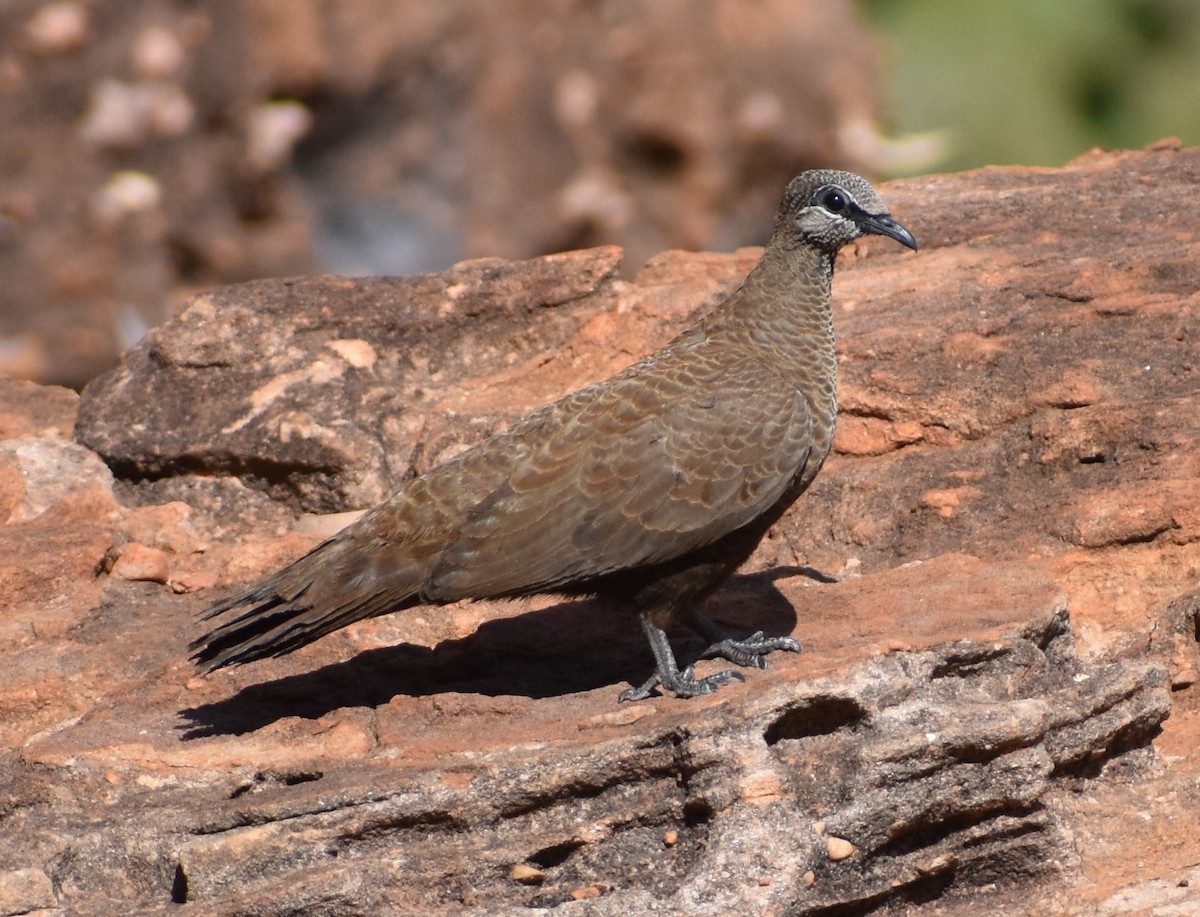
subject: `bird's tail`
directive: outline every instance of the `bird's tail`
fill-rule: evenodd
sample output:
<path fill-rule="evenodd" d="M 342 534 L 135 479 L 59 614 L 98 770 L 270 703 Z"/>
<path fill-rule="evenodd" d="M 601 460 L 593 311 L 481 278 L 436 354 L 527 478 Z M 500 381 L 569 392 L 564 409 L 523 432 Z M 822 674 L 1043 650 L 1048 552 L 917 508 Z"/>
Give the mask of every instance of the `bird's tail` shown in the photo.
<path fill-rule="evenodd" d="M 344 541 L 336 536 L 248 590 L 214 603 L 202 617 L 208 621 L 228 615 L 228 619 L 191 643 L 192 661 L 203 671 L 285 655 L 351 623 L 416 605 L 415 589 L 406 589 L 391 576 L 388 583 Z"/>

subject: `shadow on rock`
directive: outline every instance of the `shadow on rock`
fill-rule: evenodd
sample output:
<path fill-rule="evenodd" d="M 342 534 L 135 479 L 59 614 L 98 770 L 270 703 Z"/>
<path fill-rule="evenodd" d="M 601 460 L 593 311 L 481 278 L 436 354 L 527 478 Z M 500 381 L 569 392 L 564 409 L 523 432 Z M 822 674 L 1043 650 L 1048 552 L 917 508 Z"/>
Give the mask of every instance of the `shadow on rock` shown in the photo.
<path fill-rule="evenodd" d="M 288 716 L 316 719 L 338 708 L 382 705 L 398 695 L 422 696 L 449 692 L 490 696 L 512 695 L 541 698 L 588 691 L 603 687 L 642 682 L 654 663 L 633 613 L 593 600 L 575 600 L 512 617 L 485 622 L 474 634 L 429 648 L 406 644 L 364 651 L 346 661 L 243 688 L 228 699 L 180 711 L 184 739 L 252 732 Z M 760 629 L 770 634 L 789 634 L 797 623 L 794 608 L 775 586 L 775 580 L 799 574 L 828 583 L 832 579 L 809 568 L 789 566 L 732 578 L 708 607 L 712 617 L 738 635 Z M 704 648 L 698 637 L 682 630 L 673 642 L 682 667 Z"/>

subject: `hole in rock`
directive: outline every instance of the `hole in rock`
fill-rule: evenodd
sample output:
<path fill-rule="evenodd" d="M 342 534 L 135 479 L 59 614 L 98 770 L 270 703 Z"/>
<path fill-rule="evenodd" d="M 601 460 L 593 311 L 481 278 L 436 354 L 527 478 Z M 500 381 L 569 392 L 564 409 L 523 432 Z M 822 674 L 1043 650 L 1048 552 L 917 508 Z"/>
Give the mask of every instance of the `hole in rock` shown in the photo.
<path fill-rule="evenodd" d="M 562 864 L 577 850 L 584 844 L 577 840 L 571 840 L 563 843 L 552 845 L 536 852 L 528 858 L 528 862 L 542 869 L 552 868 Z"/>
<path fill-rule="evenodd" d="M 174 875 L 171 891 L 171 899 L 172 903 L 180 904 L 187 903 L 188 899 L 188 884 L 187 877 L 183 869 L 181 864 L 177 864 Z"/>
<path fill-rule="evenodd" d="M 683 808 L 683 816 L 685 824 L 689 827 L 695 827 L 710 821 L 714 814 L 714 809 L 707 799 L 697 798 L 687 801 Z"/>
<path fill-rule="evenodd" d="M 821 735 L 828 735 L 846 727 L 853 726 L 865 719 L 869 712 L 855 698 L 847 697 L 828 696 L 809 699 L 780 715 L 764 732 L 764 738 L 768 746 L 773 746 L 783 740 L 792 740 Z"/>
<path fill-rule="evenodd" d="M 293 786 L 322 779 L 324 772 L 314 771 L 281 772 L 271 771 L 255 773 L 251 782 L 240 785 L 231 793 L 230 798 L 234 799 L 251 792 L 259 792 L 272 784 L 288 786 Z"/>
<path fill-rule="evenodd" d="M 311 772 L 295 772 L 291 773 L 269 774 L 268 776 L 272 777 L 285 785 L 290 786 L 316 781 L 322 779 L 324 773 L 317 771 Z"/>
<path fill-rule="evenodd" d="M 1009 647 L 998 648 L 980 647 L 976 652 L 962 653 L 945 659 L 934 667 L 930 675 L 931 679 L 959 678 L 964 679 L 977 678 L 1000 669 L 1000 665 L 1009 654 Z"/>

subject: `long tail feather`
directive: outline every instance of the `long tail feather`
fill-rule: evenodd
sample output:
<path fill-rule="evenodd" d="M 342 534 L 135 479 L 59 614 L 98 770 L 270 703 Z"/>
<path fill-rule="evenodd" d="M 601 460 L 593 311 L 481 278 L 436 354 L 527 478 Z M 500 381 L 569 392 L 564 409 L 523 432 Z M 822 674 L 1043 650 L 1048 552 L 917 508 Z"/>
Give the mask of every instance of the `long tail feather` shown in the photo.
<path fill-rule="evenodd" d="M 415 589 L 406 589 L 395 581 L 383 582 L 369 570 L 355 569 L 356 552 L 343 550 L 346 546 L 330 540 L 250 589 L 215 603 L 202 617 L 208 621 L 240 611 L 189 645 L 194 663 L 204 671 L 287 654 L 351 623 L 416 605 Z"/>

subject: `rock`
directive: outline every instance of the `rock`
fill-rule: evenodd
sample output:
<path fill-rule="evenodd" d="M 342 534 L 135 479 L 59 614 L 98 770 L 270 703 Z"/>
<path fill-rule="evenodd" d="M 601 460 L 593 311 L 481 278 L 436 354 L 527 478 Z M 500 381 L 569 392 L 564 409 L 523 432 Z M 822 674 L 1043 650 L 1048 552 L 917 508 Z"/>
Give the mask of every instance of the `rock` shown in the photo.
<path fill-rule="evenodd" d="M 1093 913 L 1098 917 L 1117 917 L 1121 915 L 1149 914 L 1158 917 L 1185 917 L 1200 911 L 1200 868 L 1192 867 L 1177 878 L 1143 880 L 1129 886 L 1102 902 Z"/>
<path fill-rule="evenodd" d="M 169 562 L 166 552 L 134 542 L 124 545 L 112 563 L 110 571 L 112 575 L 128 581 L 146 581 L 164 584 L 171 578 Z"/>
<path fill-rule="evenodd" d="M 794 900 L 792 880 L 810 871 L 818 878 L 803 902 L 810 910 L 918 884 L 939 856 L 963 877 L 1005 866 L 1031 878 L 1071 852 L 1060 826 L 1038 804 L 1062 769 L 1093 748 L 1142 743 L 1169 709 L 1161 671 L 1148 664 L 1113 665 L 1080 682 L 1063 616 L 1044 608 L 1037 631 L 981 643 L 962 641 L 917 652 L 878 656 L 829 677 L 793 682 L 788 666 L 758 688 L 698 707 L 659 700 L 662 710 L 631 733 L 624 727 L 571 733 L 569 696 L 523 705 L 478 704 L 468 693 L 443 710 L 446 723 L 418 725 L 420 698 L 397 697 L 374 713 L 382 745 L 354 740 L 354 719 L 331 711 L 318 727 L 331 741 L 305 742 L 312 728 L 288 715 L 240 738 L 262 702 L 217 700 L 188 711 L 194 737 L 172 747 L 139 737 L 150 723 L 126 707 L 91 716 L 90 722 L 35 739 L 22 750 L 26 766 L 72 770 L 76 780 L 110 780 L 109 806 L 128 806 L 125 784 L 154 789 L 157 823 L 178 826 L 160 840 L 171 853 L 160 865 L 162 895 L 176 861 L 190 901 L 213 901 L 236 889 L 275 889 L 266 913 L 280 913 L 308 902 L 316 872 L 342 909 L 376 909 L 382 902 L 416 911 L 470 888 L 498 906 L 561 902 L 580 886 L 615 884 L 608 908 L 636 908 L 645 891 L 681 896 L 689 913 L 712 913 L 738 900 L 762 910 Z M 147 841 L 144 826 L 133 833 L 101 831 L 88 839 L 97 862 L 125 858 Z M 838 864 L 839 851 L 806 829 L 821 814 L 832 836 L 849 838 L 861 855 Z M 483 725 L 507 707 L 509 724 L 502 733 Z M 611 703 L 611 690 L 587 694 L 589 706 Z M 758 873 L 752 849 L 768 853 L 769 872 Z M 664 824 L 679 834 L 674 848 L 661 845 Z M 372 882 L 362 882 L 364 857 L 372 857 Z M 649 885 L 630 881 L 645 869 Z M 767 774 L 776 790 L 761 792 Z M 1081 740 L 1079 722 L 1094 730 Z"/>
<path fill-rule="evenodd" d="M 210 589 L 217 584 L 218 578 L 214 572 L 205 571 L 181 570 L 171 572 L 167 582 L 173 591 L 180 594 Z"/>
<path fill-rule="evenodd" d="M 55 56 L 75 52 L 86 45 L 92 37 L 91 15 L 86 5 L 72 0 L 53 0 L 40 6 L 25 24 L 25 36 L 30 50 L 40 55 Z"/>
<path fill-rule="evenodd" d="M 364 509 L 389 495 L 397 481 L 468 439 L 485 434 L 513 416 L 510 409 L 481 415 L 477 409 L 479 389 L 518 397 L 517 381 L 544 360 L 541 348 L 565 346 L 580 329 L 582 313 L 611 303 L 618 250 L 600 249 L 511 264 L 489 260 L 470 262 L 447 274 L 370 280 L 342 278 L 258 282 L 200 295 L 175 319 L 150 334 L 117 370 L 92 383 L 80 409 L 76 435 L 126 476 L 152 479 L 184 473 L 235 473 L 313 512 Z"/>
<path fill-rule="evenodd" d="M 28 437 L 47 437 L 70 438 L 74 428 L 80 396 L 72 390 L 55 386 L 46 386 L 0 378 L 0 441 Z"/>
<path fill-rule="evenodd" d="M 1195 306 L 1191 260 L 1197 254 L 1174 199 L 1186 191 L 1197 152 L 1165 150 L 1084 161 L 1054 174 L 998 169 L 895 185 L 893 209 L 922 229 L 922 257 L 849 259 L 837 283 L 843 408 L 834 460 L 759 556 L 759 565 L 805 563 L 834 572 L 851 562 L 865 569 L 959 549 L 978 556 L 1041 556 L 1055 565 L 1076 613 L 1091 608 L 1098 649 L 1108 643 L 1102 597 L 1070 579 L 1077 560 L 1063 548 L 1128 550 L 1129 560 L 1110 567 L 1126 594 L 1151 590 L 1163 606 L 1173 598 L 1174 567 L 1194 557 L 1200 517 L 1190 493 L 1200 469 L 1183 445 L 1197 436 L 1193 347 L 1183 324 Z M 753 255 L 666 257 L 649 264 L 632 286 L 612 280 L 616 254 L 599 249 L 506 268 L 503 296 L 526 296 L 556 270 L 583 279 L 531 326 L 520 310 L 489 309 L 480 265 L 419 281 L 310 281 L 232 289 L 196 301 L 178 321 L 162 328 L 84 396 L 79 438 L 131 478 L 182 481 L 190 470 L 211 478 L 229 472 L 302 510 L 363 509 L 405 478 L 534 406 L 607 372 L 663 341 L 744 273 Z M 333 295 L 345 302 L 342 321 L 314 336 L 280 313 Z M 235 374 L 220 362 L 229 337 L 203 320 L 208 310 L 228 303 L 239 323 Z M 1161 213 L 1152 232 L 1128 233 L 1128 182 L 1141 187 L 1147 212 Z M 402 341 L 378 318 L 402 291 L 413 319 Z M 356 368 L 330 348 L 353 339 L 367 344 L 377 360 Z M 165 409 L 142 426 L 130 422 L 152 391 Z M 1089 232 L 1082 234 L 1072 208 L 1086 194 Z M 475 305 L 453 301 L 449 289 L 480 289 Z M 988 343 L 987 351 L 963 349 L 964 336 Z M 184 428 L 173 420 L 181 411 L 196 419 Z M 470 363 L 444 360 L 448 353 L 470 354 Z M 936 333 L 927 326 L 931 309 L 939 315 Z"/>
<path fill-rule="evenodd" d="M 541 870 L 523 863 L 518 863 L 511 868 L 509 874 L 512 879 L 517 882 L 526 885 L 539 885 L 543 883 L 546 877 L 544 872 Z"/>
<path fill-rule="evenodd" d="M 0 440 L 0 467 L 6 468 L 21 482 L 20 495 L 5 501 L 9 506 L 3 521 L 22 522 L 36 518 L 52 506 L 79 492 L 91 490 L 112 491 L 112 473 L 94 452 L 73 443 L 51 438 L 22 437 L 14 440 Z"/>
<path fill-rule="evenodd" d="M 55 908 L 57 903 L 51 879 L 40 869 L 19 869 L 0 872 L 0 915 L 20 915 Z"/>
<path fill-rule="evenodd" d="M 297 513 L 351 509 L 529 407 L 618 368 L 659 344 L 739 279 L 756 255 L 662 255 L 629 282 L 616 279 L 616 251 L 599 249 L 521 263 L 467 263 L 446 274 L 406 279 L 264 281 L 202 295 L 82 396 L 78 434 L 116 473 L 1 528 L 0 729 L 0 873 L 51 875 L 51 905 L 72 912 L 104 911 L 115 899 L 150 912 L 180 904 L 272 914 L 307 912 L 508 913 L 531 908 L 588 913 L 859 913 L 888 904 L 909 912 L 1103 915 L 1132 902 L 1185 907 L 1200 825 L 1200 713 L 1195 684 L 1200 557 L 1194 338 L 1200 215 L 1175 206 L 1200 173 L 1200 151 L 1166 148 L 1090 156 L 1063 170 L 995 169 L 895 183 L 883 192 L 924 245 L 912 262 L 866 245 L 850 253 L 835 282 L 846 409 L 837 451 L 815 485 L 707 610 L 735 631 L 794 632 L 805 648 L 711 697 L 616 706 L 615 695 L 650 665 L 640 633 L 597 614 L 589 601 L 538 600 L 422 609 L 358 624 L 287 657 L 197 678 L 184 650 L 214 589 L 240 584 L 309 549 L 323 529 Z M 0 384 L 0 418 L 13 417 L 4 449 L 62 449 L 70 402 Z M 135 544 L 161 552 L 170 571 L 166 585 L 106 574 L 105 560 Z M 0 500 L 37 482 L 31 466 L 9 462 Z M 700 648 L 681 634 L 681 657 Z"/>
<path fill-rule="evenodd" d="M 855 851 L 853 844 L 843 838 L 833 837 L 826 838 L 826 851 L 828 856 L 831 861 L 835 862 L 843 860 L 851 856 Z M 807 871 L 804 875 L 808 875 Z"/>

